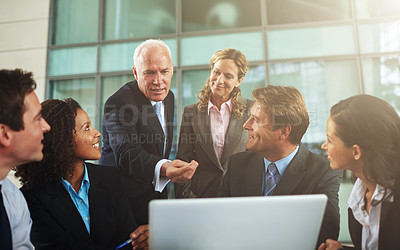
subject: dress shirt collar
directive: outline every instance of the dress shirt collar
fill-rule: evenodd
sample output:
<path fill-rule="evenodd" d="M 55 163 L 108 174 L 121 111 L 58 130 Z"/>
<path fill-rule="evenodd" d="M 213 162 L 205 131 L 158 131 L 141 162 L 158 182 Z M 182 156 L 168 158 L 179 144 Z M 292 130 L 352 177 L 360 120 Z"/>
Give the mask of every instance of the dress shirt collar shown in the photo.
<path fill-rule="evenodd" d="M 90 184 L 90 183 L 87 170 L 86 164 L 84 162 L 84 176 L 81 185 L 80 190 L 83 190 L 87 195 L 89 190 Z M 63 186 L 67 189 L 66 190 L 70 192 L 71 188 L 73 190 L 72 186 L 68 181 L 63 178 L 62 181 Z"/>
<path fill-rule="evenodd" d="M 221 111 L 224 107 L 225 106 L 226 106 L 228 111 L 231 112 L 232 107 L 231 100 L 230 98 L 229 100 L 221 105 Z M 211 108 L 215 107 L 218 111 L 218 108 L 211 102 L 211 98 L 208 103 L 208 116 L 210 113 Z"/>
<path fill-rule="evenodd" d="M 365 204 L 364 199 L 367 188 L 365 184 L 362 180 L 358 178 L 355 183 L 352 190 L 348 200 L 348 204 L 350 208 L 354 211 L 358 207 L 364 207 Z M 384 192 L 384 188 L 378 184 L 377 184 L 372 197 L 371 202 L 373 206 L 375 204 L 383 198 Z M 393 195 L 392 197 L 386 201 L 393 202 L 394 200 Z"/>
<path fill-rule="evenodd" d="M 274 162 L 279 172 L 280 176 L 282 176 L 290 163 L 298 151 L 299 149 L 299 145 L 297 145 L 295 149 L 287 156 L 286 157 L 275 162 Z M 265 167 L 265 171 L 267 171 L 267 167 L 272 162 L 270 161 L 265 158 L 264 159 Z"/>

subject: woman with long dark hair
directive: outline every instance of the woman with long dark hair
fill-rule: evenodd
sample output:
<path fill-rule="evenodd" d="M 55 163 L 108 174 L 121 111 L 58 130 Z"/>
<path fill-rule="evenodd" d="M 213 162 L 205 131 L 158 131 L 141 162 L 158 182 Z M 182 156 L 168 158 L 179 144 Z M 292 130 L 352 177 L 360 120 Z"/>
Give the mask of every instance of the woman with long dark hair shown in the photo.
<path fill-rule="evenodd" d="M 390 105 L 377 97 L 366 95 L 358 95 L 339 102 L 331 108 L 330 116 L 327 122 L 327 139 L 321 146 L 327 153 L 331 169 L 346 169 L 352 171 L 357 179 L 348 200 L 349 229 L 355 249 L 399 249 L 400 243 L 400 117 Z M 343 248 L 339 242 L 328 239 L 318 249 L 338 249 Z"/>
<path fill-rule="evenodd" d="M 92 127 L 89 117 L 74 99 L 58 100 L 52 99 L 42 103 L 42 116 L 51 126 L 52 130 L 45 134 L 43 142 L 43 153 L 44 157 L 42 161 L 22 165 L 17 167 L 15 176 L 20 177 L 23 185 L 21 189 L 27 201 L 33 223 L 31 233 L 31 240 L 36 249 L 113 249 L 121 243 L 131 237 L 135 238 L 142 231 L 146 232 L 133 242 L 139 247 L 147 245 L 147 226 L 143 226 L 131 234 L 137 227 L 134 218 L 120 186 L 119 175 L 115 168 L 96 165 L 84 161 L 97 160 L 101 157 L 99 143 L 100 133 Z"/>

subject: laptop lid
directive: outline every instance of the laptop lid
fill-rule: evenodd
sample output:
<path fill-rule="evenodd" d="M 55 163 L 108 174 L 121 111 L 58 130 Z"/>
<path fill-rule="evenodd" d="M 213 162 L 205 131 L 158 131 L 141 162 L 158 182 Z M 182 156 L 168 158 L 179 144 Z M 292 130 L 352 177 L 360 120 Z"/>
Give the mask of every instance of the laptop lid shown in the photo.
<path fill-rule="evenodd" d="M 297 195 L 257 197 L 212 198 L 194 199 L 156 200 L 150 201 L 150 249 L 169 249 L 173 250 L 186 249 L 297 249 L 311 250 L 315 248 L 321 225 L 327 201 L 326 195 Z"/>

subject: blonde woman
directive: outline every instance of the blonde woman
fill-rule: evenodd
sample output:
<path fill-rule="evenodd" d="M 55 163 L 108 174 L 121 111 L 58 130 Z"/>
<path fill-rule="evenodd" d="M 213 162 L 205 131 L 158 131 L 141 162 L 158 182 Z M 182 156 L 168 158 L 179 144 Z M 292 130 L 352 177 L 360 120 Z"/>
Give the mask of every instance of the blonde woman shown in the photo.
<path fill-rule="evenodd" d="M 206 81 L 204 86 L 197 94 L 198 99 L 197 103 L 185 107 L 184 110 L 180 132 L 177 158 L 185 161 L 196 160 L 199 165 L 192 179 L 183 184 L 175 184 L 175 194 L 177 198 L 216 197 L 218 193 L 223 177 L 226 171 L 229 156 L 238 152 L 245 151 L 245 146 L 248 140 L 247 132 L 243 128 L 244 122 L 249 118 L 252 101 L 242 97 L 240 87 L 246 74 L 249 70 L 246 58 L 240 51 L 233 49 L 224 49 L 215 52 L 210 60 L 210 66 L 211 70 L 210 75 Z"/>

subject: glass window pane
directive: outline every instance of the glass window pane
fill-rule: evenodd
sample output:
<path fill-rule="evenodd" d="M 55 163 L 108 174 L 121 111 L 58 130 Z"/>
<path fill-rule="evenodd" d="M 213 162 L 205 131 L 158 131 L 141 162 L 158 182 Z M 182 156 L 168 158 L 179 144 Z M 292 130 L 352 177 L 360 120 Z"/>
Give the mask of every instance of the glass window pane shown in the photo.
<path fill-rule="evenodd" d="M 325 1 L 317 0 L 300 0 L 296 1 L 290 0 L 267 0 L 267 11 L 268 23 L 269 25 L 282 24 L 297 23 L 310 22 L 334 20 L 347 20 L 351 18 L 350 1 L 346 0 Z"/>
<path fill-rule="evenodd" d="M 210 70 L 197 70 L 187 71 L 183 72 L 182 93 L 182 105 L 184 106 L 196 103 L 198 99 L 197 100 L 196 93 L 201 89 L 202 89 L 206 81 L 210 74 Z M 249 99 L 252 99 L 251 94 L 254 89 L 265 86 L 265 69 L 264 65 L 259 65 L 251 67 L 249 71 L 244 78 L 244 79 L 240 86 L 243 96 Z"/>
<path fill-rule="evenodd" d="M 94 128 L 99 129 L 97 122 L 98 110 L 96 104 L 96 86 L 94 78 L 85 78 L 83 79 L 60 80 L 54 81 L 50 81 L 50 99 L 59 99 L 72 98 L 78 102 L 82 108 L 82 109 L 86 111 L 91 121 Z"/>
<path fill-rule="evenodd" d="M 182 14 L 183 32 L 222 29 L 228 29 L 242 27 L 257 26 L 261 26 L 261 20 L 260 1 L 253 1 L 234 0 L 226 1 L 204 0 L 200 1 L 196 0 L 184 0 L 182 3 Z"/>
<path fill-rule="evenodd" d="M 79 0 L 72 0 L 64 1 L 58 0 L 60 1 L 54 1 L 53 22 L 52 44 L 58 45 L 63 44 L 84 43 L 97 41 L 98 31 L 99 1 L 97 0 L 87 0 L 83 1 Z"/>
<path fill-rule="evenodd" d="M 134 0 L 107 0 L 105 4 L 104 40 L 112 40 L 154 36 L 176 32 L 175 0 L 154 0 L 150 1 Z"/>
<path fill-rule="evenodd" d="M 85 47 L 69 48 L 52 50 L 50 53 L 49 75 L 53 76 L 64 75 L 81 74 L 88 73 L 92 73 L 96 72 L 97 56 L 97 48 L 93 46 L 94 47 Z"/>
<path fill-rule="evenodd" d="M 398 0 L 355 0 L 355 4 L 357 16 L 357 18 L 364 18 L 383 17 L 400 16 L 400 1 Z"/>
<path fill-rule="evenodd" d="M 129 43 L 123 43 L 103 45 L 101 48 L 101 63 L 100 67 L 102 72 L 119 71 L 132 70 L 133 62 L 133 56 L 135 48 L 142 42 L 131 42 Z M 172 60 L 177 66 L 177 48 L 176 39 L 167 39 L 163 40 L 169 47 L 171 51 Z"/>
<path fill-rule="evenodd" d="M 316 143 L 318 148 L 322 142 L 326 139 L 326 133 L 325 129 L 327 119 L 329 115 L 330 108 L 339 101 L 356 94 L 360 94 L 359 81 L 356 60 L 347 60 L 345 61 L 310 61 L 294 63 L 281 63 L 271 64 L 269 68 L 270 78 L 270 83 L 275 85 L 292 86 L 296 87 L 302 94 L 306 103 L 310 119 L 310 125 L 302 141 L 306 143 Z"/>
<path fill-rule="evenodd" d="M 364 84 L 366 93 L 379 97 L 386 101 L 395 108 L 400 116 L 400 58 L 397 54 L 396 56 L 389 56 L 374 58 L 364 59 L 362 63 Z"/>
<path fill-rule="evenodd" d="M 294 58 L 311 57 L 326 56 L 347 54 L 351 54 L 355 53 L 353 33 L 352 26 L 330 26 L 328 27 L 292 29 L 280 30 L 272 30 L 267 32 L 268 46 L 268 55 L 269 59 L 277 59 Z"/>
<path fill-rule="evenodd" d="M 252 32 L 250 33 L 240 33 L 219 35 L 207 36 L 186 37 L 182 38 L 182 49 L 181 62 L 183 66 L 209 64 L 209 60 L 215 51 L 226 48 L 233 48 L 241 51 L 246 57 L 248 61 L 264 60 L 264 50 L 262 34 L 261 32 Z"/>
<path fill-rule="evenodd" d="M 363 24 L 359 26 L 360 42 L 361 53 L 385 52 L 400 51 L 400 22 L 385 22 L 387 23 L 367 24 Z"/>

